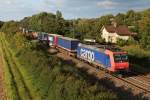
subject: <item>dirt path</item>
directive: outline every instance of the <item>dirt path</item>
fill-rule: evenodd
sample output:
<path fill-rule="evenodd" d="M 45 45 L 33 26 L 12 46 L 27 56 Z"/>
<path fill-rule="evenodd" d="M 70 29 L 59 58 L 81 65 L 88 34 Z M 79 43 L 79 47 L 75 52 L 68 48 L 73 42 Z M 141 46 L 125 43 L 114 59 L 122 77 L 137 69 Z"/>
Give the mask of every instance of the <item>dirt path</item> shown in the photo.
<path fill-rule="evenodd" d="M 3 66 L 2 60 L 2 56 L 0 54 L 0 100 L 7 100 L 6 95 L 4 88 L 4 74 L 2 64 Z"/>

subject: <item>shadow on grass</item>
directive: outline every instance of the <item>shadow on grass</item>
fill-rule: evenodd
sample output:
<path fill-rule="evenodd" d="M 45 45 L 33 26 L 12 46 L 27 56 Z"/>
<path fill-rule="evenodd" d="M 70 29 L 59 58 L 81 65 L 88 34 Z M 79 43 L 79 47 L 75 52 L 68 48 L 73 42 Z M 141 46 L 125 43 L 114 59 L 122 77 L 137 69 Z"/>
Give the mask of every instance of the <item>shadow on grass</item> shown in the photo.
<path fill-rule="evenodd" d="M 150 57 L 139 57 L 141 58 L 134 56 L 129 55 L 131 56 L 129 56 L 130 62 L 130 68 L 131 72 L 136 72 L 137 75 L 145 75 L 150 74 Z"/>

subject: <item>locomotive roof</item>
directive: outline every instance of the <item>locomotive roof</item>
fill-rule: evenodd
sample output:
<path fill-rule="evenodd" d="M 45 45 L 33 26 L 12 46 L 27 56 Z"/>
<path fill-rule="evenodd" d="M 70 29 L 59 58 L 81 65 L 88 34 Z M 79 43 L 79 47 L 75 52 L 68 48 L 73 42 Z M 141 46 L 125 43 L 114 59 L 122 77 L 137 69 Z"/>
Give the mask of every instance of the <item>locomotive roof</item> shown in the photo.
<path fill-rule="evenodd" d="M 80 40 L 76 39 L 75 39 L 67 37 L 59 37 L 67 40 L 78 41 Z"/>
<path fill-rule="evenodd" d="M 96 47 L 102 49 L 107 49 L 112 51 L 113 52 L 117 52 L 124 51 L 119 48 L 114 46 L 108 45 L 93 45 Z"/>
<path fill-rule="evenodd" d="M 89 48 L 97 50 L 100 49 L 104 50 L 108 49 L 106 50 L 111 50 L 113 52 L 120 52 L 124 51 L 119 48 L 114 46 L 106 45 L 89 45 L 83 44 L 79 44 L 79 46 L 83 46 Z"/>

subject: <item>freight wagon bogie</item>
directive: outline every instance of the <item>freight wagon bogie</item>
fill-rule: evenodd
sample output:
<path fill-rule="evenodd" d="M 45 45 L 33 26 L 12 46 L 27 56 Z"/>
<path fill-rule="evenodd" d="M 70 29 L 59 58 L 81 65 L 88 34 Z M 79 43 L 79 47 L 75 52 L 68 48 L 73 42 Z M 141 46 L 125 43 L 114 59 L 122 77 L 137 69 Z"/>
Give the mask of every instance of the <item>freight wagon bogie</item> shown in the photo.
<path fill-rule="evenodd" d="M 56 48 L 60 51 L 59 52 L 63 53 L 64 55 L 76 57 L 76 52 L 73 52 L 62 47 L 57 46 Z"/>
<path fill-rule="evenodd" d="M 68 51 L 65 51 L 67 50 L 60 48 L 62 47 L 56 47 L 59 51 L 60 52 L 64 54 L 64 55 L 68 55 Z"/>

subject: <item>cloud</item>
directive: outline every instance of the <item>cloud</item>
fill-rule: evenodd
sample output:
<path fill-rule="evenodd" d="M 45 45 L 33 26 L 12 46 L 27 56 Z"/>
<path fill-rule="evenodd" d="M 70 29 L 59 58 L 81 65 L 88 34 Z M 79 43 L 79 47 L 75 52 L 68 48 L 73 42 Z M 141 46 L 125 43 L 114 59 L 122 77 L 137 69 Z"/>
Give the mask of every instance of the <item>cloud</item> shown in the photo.
<path fill-rule="evenodd" d="M 44 3 L 47 5 L 52 5 L 56 7 L 61 7 L 65 5 L 66 0 L 44 0 Z"/>
<path fill-rule="evenodd" d="M 109 9 L 113 9 L 117 7 L 115 6 L 117 6 L 121 3 L 110 1 L 111 0 L 107 0 L 105 1 L 101 1 L 97 2 L 97 6 L 101 8 Z"/>
<path fill-rule="evenodd" d="M 119 12 L 124 12 L 130 9 L 137 10 L 142 9 L 149 8 L 150 0 L 110 0 L 0 0 L 0 20 L 9 20 L 13 19 L 15 20 L 19 20 L 26 16 L 30 16 L 44 11 L 54 13 L 58 10 L 60 10 L 65 18 L 69 19 L 74 18 L 85 18 L 98 17 L 105 14 L 115 14 Z"/>
<path fill-rule="evenodd" d="M 9 5 L 13 3 L 12 2 L 8 0 L 9 1 L 5 1 L 5 3 Z"/>

